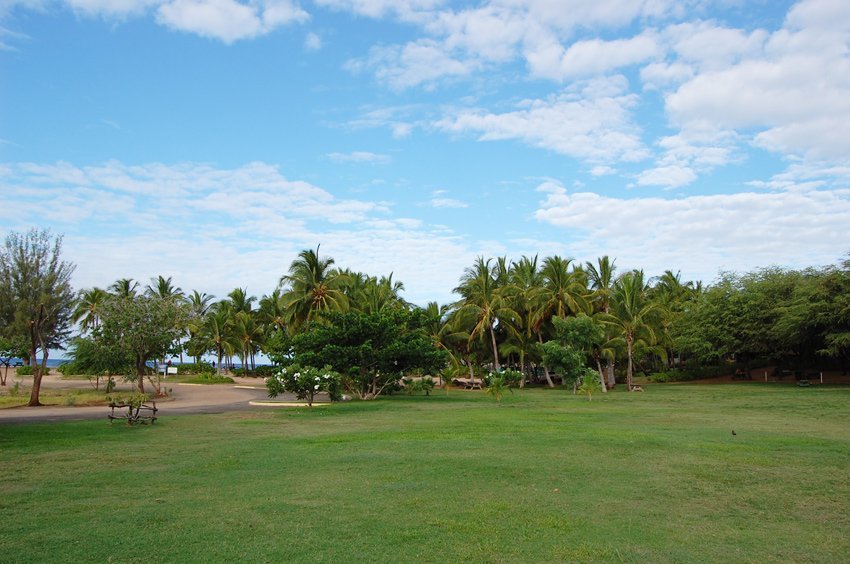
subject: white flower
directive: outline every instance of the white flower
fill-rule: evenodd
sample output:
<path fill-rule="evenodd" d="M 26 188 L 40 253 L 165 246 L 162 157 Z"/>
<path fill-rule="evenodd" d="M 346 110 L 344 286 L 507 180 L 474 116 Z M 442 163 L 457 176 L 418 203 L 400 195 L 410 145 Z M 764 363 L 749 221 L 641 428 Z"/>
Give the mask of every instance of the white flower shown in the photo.
<path fill-rule="evenodd" d="M 318 391 L 320 387 L 317 383 L 314 387 L 314 390 Z"/>

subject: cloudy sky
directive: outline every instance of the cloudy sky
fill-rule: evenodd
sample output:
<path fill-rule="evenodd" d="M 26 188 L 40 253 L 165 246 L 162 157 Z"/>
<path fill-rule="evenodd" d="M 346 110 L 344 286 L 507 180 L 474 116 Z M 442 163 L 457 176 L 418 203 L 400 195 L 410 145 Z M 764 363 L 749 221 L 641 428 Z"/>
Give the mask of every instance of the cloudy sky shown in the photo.
<path fill-rule="evenodd" d="M 448 301 L 462 271 L 478 256 L 563 255 L 583 262 L 608 253 L 622 269 L 642 266 L 651 277 L 671 268 L 687 279 L 714 280 L 720 270 L 833 264 L 850 251 L 850 14 L 846 0 L 462 0 L 0 0 L 0 233 L 40 226 L 65 235 L 65 255 L 77 264 L 76 287 L 106 286 L 120 277 L 172 276 L 179 287 L 223 295 L 239 285 L 257 296 L 271 291 L 299 250 L 318 246 L 341 266 L 402 280 L 413 302 Z"/>

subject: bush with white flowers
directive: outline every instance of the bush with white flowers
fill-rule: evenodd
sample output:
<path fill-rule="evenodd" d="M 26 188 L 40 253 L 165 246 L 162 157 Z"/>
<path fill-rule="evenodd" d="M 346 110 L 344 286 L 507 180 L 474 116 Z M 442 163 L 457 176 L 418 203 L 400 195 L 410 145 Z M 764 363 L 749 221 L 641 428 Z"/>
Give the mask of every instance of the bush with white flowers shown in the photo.
<path fill-rule="evenodd" d="M 315 395 L 322 392 L 328 392 L 332 400 L 339 400 L 340 375 L 327 367 L 323 369 L 311 367 L 303 367 L 292 365 L 283 368 L 271 377 L 267 378 L 266 383 L 269 397 L 275 397 L 281 393 L 288 392 L 295 394 L 298 399 L 306 400 L 309 406 L 312 406 Z"/>

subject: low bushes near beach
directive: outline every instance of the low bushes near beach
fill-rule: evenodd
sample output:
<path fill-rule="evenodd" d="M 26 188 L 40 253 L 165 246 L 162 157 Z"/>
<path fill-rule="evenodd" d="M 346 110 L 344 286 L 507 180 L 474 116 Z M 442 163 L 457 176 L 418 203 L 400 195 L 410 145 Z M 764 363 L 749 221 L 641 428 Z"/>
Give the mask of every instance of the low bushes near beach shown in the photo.
<path fill-rule="evenodd" d="M 89 406 L 104 405 L 108 403 L 106 392 L 86 389 L 58 389 L 42 387 L 39 399 L 42 404 L 48 406 Z M 28 403 L 31 387 L 23 385 L 21 381 L 17 381 L 6 388 L 0 388 L 0 409 L 23 406 Z"/>

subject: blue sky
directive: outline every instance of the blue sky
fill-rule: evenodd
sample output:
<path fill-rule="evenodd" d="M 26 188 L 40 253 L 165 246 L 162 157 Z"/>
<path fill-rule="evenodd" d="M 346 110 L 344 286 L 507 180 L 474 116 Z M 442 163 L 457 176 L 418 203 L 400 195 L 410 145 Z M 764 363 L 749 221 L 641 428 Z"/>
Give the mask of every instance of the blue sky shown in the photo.
<path fill-rule="evenodd" d="M 478 256 L 563 255 L 582 262 L 610 254 L 621 269 L 641 267 L 651 276 L 680 269 L 684 279 L 714 280 L 720 270 L 745 270 L 771 265 L 794 267 L 833 264 L 850 251 L 850 15 L 846 0 L 761 1 L 599 0 L 486 0 L 455 2 L 436 0 L 0 0 L 0 201 L 4 231 L 46 227 L 65 236 L 65 255 L 77 264 L 76 287 L 105 286 L 122 277 L 172 276 L 177 285 L 223 296 L 237 285 L 258 296 L 271 291 L 299 250 L 318 246 L 341 265 L 376 275 L 394 273 L 412 302 L 449 301 L 461 273 Z"/>

